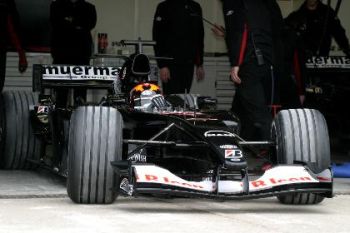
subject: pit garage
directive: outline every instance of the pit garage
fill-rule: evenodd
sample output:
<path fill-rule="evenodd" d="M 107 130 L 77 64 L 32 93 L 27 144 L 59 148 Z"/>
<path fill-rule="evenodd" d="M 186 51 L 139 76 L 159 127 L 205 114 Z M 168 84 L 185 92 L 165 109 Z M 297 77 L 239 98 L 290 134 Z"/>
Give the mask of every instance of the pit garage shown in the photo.
<path fill-rule="evenodd" d="M 15 52 L 8 52 L 7 58 L 5 87 L 0 100 L 1 124 L 0 132 L 2 165 L 4 169 L 0 170 L 0 203 L 12 211 L 17 211 L 16 200 L 26 206 L 26 212 L 36 209 L 58 210 L 59 219 L 65 218 L 59 206 L 79 204 L 90 211 L 95 207 L 108 209 L 106 217 L 113 207 L 122 212 L 118 217 L 126 213 L 159 213 L 160 220 L 174 212 L 183 213 L 188 206 L 195 217 L 206 208 L 221 209 L 208 212 L 199 222 L 206 221 L 214 214 L 233 216 L 232 212 L 225 212 L 220 208 L 232 207 L 244 200 L 236 210 L 245 213 L 252 219 L 254 206 L 261 206 L 267 213 L 273 209 L 263 204 L 263 200 L 285 213 L 295 210 L 290 205 L 303 206 L 296 213 L 320 214 L 305 206 L 319 204 L 322 212 L 335 207 L 335 199 L 348 204 L 349 186 L 346 168 L 349 161 L 350 119 L 346 110 L 347 100 L 350 94 L 350 59 L 342 55 L 334 44 L 331 57 L 312 57 L 306 61 L 307 77 L 305 81 L 306 100 L 304 109 L 289 109 L 278 112 L 273 121 L 271 139 L 264 141 L 250 141 L 240 137 L 240 120 L 230 110 L 236 87 L 228 78 L 230 68 L 224 40 L 216 38 L 211 32 L 211 23 L 223 24 L 220 2 L 199 1 L 205 15 L 205 49 L 204 64 L 206 79 L 200 82 L 194 82 L 191 92 L 171 95 L 166 98 L 160 94 L 159 71 L 153 52 L 154 41 L 150 40 L 154 10 L 159 1 L 91 1 L 97 8 L 98 22 L 92 33 L 94 40 L 94 53 L 88 66 L 58 65 L 52 64 L 48 38 L 49 26 L 43 23 L 37 38 L 28 36 L 26 43 L 27 48 L 28 70 L 22 74 L 17 71 L 18 57 Z M 25 15 L 29 28 L 36 25 L 32 20 L 40 16 L 42 21 L 48 23 L 49 2 L 42 1 L 39 12 Z M 279 2 L 284 17 L 299 7 L 302 1 L 283 1 Z M 56 94 L 61 87 L 67 88 L 67 105 L 61 107 L 56 101 Z M 75 102 L 74 90 L 79 87 L 87 88 L 86 102 Z M 350 6 L 348 2 L 344 2 L 338 12 L 345 27 L 349 28 L 346 11 Z M 108 35 L 108 46 L 104 52 L 99 51 L 99 37 L 102 33 Z M 83 216 L 83 220 L 97 217 L 92 213 L 82 214 L 78 211 L 69 216 L 73 223 L 76 214 Z M 20 14 L 29 2 L 17 0 Z M 15 232 L 16 228 L 6 223 L 4 232 Z M 116 26 L 117 22 L 125 22 L 125 18 L 130 19 L 130 24 Z M 288 232 L 286 225 L 265 219 L 270 224 L 280 224 Z M 289 207 L 276 207 L 277 202 Z M 230 225 L 219 217 L 218 222 Z M 183 216 L 179 216 L 179 221 L 184 222 Z M 336 7 L 337 1 L 329 1 Z M 79 226 L 67 223 L 75 229 Z M 347 213 L 347 204 L 342 212 Z"/>

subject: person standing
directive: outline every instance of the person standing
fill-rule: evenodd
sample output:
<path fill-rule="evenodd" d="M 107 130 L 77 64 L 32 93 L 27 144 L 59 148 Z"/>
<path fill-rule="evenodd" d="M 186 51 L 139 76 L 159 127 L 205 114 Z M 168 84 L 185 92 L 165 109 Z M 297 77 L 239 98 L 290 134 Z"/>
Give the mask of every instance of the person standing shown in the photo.
<path fill-rule="evenodd" d="M 282 33 L 284 26 L 283 18 L 279 7 L 275 0 L 223 0 L 223 11 L 224 15 L 226 32 L 225 34 L 229 58 L 231 66 L 230 77 L 237 87 L 235 96 L 232 105 L 232 110 L 239 118 L 241 122 L 241 136 L 246 140 L 268 140 L 270 137 L 270 130 L 272 119 L 272 115 L 270 111 L 270 106 L 275 104 L 278 92 L 277 78 L 283 74 L 284 64 Z"/>
<path fill-rule="evenodd" d="M 55 0 L 51 3 L 50 10 L 50 19 L 52 27 L 51 44 L 51 53 L 53 60 L 53 64 L 78 65 L 89 65 L 93 49 L 93 43 L 91 31 L 96 25 L 97 17 L 95 6 L 83 0 Z M 62 88 L 57 92 L 56 101 L 58 106 L 65 106 L 67 103 L 67 97 L 68 89 Z M 85 100 L 86 98 L 86 89 L 80 88 L 75 88 L 74 99 Z"/>
<path fill-rule="evenodd" d="M 27 61 L 25 52 L 21 44 L 19 33 L 19 18 L 18 14 L 14 0 L 0 0 L 0 93 L 3 89 L 6 75 L 6 60 L 8 48 L 10 44 L 15 48 L 18 54 L 19 58 L 18 69 L 20 73 L 24 73 L 27 68 Z"/>
<path fill-rule="evenodd" d="M 51 52 L 54 64 L 81 65 L 89 65 L 92 53 L 93 43 L 91 33 L 91 31 L 96 25 L 97 18 L 95 6 L 84 0 L 55 0 L 51 3 L 50 10 L 50 19 L 52 27 L 51 46 Z"/>
<path fill-rule="evenodd" d="M 306 67 L 306 62 L 305 51 L 303 43 L 299 35 L 292 29 L 286 25 L 283 34 L 284 49 L 285 61 L 285 78 L 280 81 L 280 101 L 282 109 L 302 108 L 305 100 L 306 89 L 305 86 L 305 82 L 307 74 Z"/>
<path fill-rule="evenodd" d="M 279 92 L 280 102 L 280 109 L 302 108 L 305 98 L 305 85 L 304 81 L 306 74 L 305 56 L 302 42 L 299 35 L 296 34 L 294 30 L 287 26 L 285 26 L 282 35 L 284 47 L 284 66 L 285 66 L 282 80 L 279 80 L 280 94 Z M 222 25 L 214 24 L 211 30 L 217 38 L 225 38 L 225 29 Z"/>
<path fill-rule="evenodd" d="M 307 56 L 329 56 L 332 39 L 333 37 L 346 56 L 350 57 L 350 50 L 349 41 L 346 35 L 345 30 L 341 24 L 340 20 L 338 19 L 335 11 L 330 7 L 324 4 L 319 0 L 306 0 L 299 9 L 291 13 L 286 19 L 286 23 L 301 35 L 306 50 Z"/>
<path fill-rule="evenodd" d="M 196 66 L 196 76 L 198 81 L 204 78 L 203 60 L 204 40 L 204 28 L 202 18 L 202 10 L 200 5 L 196 2 L 192 0 L 166 0 L 158 4 L 154 17 L 153 26 L 153 40 L 156 40 L 155 53 L 156 57 L 163 57 L 172 58 L 172 60 L 161 59 L 157 61 L 160 72 L 160 78 L 162 82 L 163 92 L 164 95 L 179 93 L 189 93 L 191 88 L 194 70 L 194 66 Z"/>

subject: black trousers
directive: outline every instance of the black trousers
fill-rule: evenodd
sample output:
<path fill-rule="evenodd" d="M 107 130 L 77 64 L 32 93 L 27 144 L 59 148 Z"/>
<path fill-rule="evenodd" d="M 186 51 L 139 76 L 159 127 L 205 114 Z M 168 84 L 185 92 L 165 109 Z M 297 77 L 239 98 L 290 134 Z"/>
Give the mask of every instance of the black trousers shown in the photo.
<path fill-rule="evenodd" d="M 301 104 L 297 89 L 297 85 L 295 80 L 294 77 L 293 78 L 291 74 L 282 74 L 279 76 L 276 75 L 276 79 L 280 80 L 279 81 L 280 91 L 280 102 L 283 110 L 284 109 L 291 109 L 302 108 L 302 104 Z"/>
<path fill-rule="evenodd" d="M 271 65 L 266 64 L 261 66 L 258 65 L 254 58 L 252 61 L 246 63 L 240 67 L 239 75 L 242 81 L 241 85 L 237 85 L 236 93 L 232 105 L 232 112 L 237 115 L 241 123 L 241 137 L 245 140 L 269 140 L 270 136 L 270 131 L 272 120 L 272 114 L 269 106 L 276 103 L 276 93 L 277 93 L 273 75 L 272 74 Z"/>
<path fill-rule="evenodd" d="M 166 95 L 180 93 L 189 93 L 191 88 L 193 78 L 194 68 L 194 64 L 189 63 L 187 64 L 173 64 L 168 67 L 170 71 L 170 73 L 171 79 L 166 83 L 162 83 L 163 90 L 163 94 Z"/>
<path fill-rule="evenodd" d="M 1 50 L 0 48 L 0 91 L 1 93 L 3 89 L 6 76 L 6 50 Z"/>

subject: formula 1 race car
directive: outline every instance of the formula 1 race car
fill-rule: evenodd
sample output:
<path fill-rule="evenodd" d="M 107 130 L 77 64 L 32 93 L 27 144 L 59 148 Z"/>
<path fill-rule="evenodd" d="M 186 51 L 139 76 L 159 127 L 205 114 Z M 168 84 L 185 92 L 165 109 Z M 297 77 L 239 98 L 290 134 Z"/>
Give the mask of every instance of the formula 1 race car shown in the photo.
<path fill-rule="evenodd" d="M 330 152 L 327 125 L 321 113 L 311 109 L 294 109 L 280 111 L 272 123 L 271 141 L 247 141 L 240 137 L 240 122 L 231 112 L 216 109 L 215 100 L 209 97 L 183 93 L 164 97 L 157 83 L 149 81 L 150 67 L 149 57 L 142 53 L 142 47 L 146 45 L 155 45 L 153 41 L 124 41 L 125 46 L 134 45 L 137 51 L 127 59 L 123 67 L 66 66 L 50 65 L 34 65 L 33 86 L 35 92 L 40 92 L 39 96 L 33 93 L 10 91 L 3 93 L 1 115 L 2 122 L 1 161 L 4 168 L 11 169 L 46 167 L 67 178 L 67 189 L 69 197 L 76 203 L 94 203 L 101 204 L 114 202 L 118 194 L 129 196 L 145 195 L 217 198 L 218 199 L 244 199 L 277 196 L 280 202 L 287 204 L 318 204 L 325 198 L 333 196 L 332 186 L 333 180 L 330 165 Z M 99 89 L 107 90 L 97 102 L 91 102 L 72 93 L 77 88 Z M 65 104 L 59 104 L 58 98 L 65 89 L 68 94 Z"/>

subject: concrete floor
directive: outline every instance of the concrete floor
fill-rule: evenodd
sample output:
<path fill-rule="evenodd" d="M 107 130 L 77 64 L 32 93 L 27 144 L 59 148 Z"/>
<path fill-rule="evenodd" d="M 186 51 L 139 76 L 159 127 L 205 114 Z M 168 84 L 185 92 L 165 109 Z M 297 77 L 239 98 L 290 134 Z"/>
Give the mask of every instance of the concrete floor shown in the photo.
<path fill-rule="evenodd" d="M 331 232 L 346 233 L 350 232 L 350 195 L 340 195 L 332 199 L 329 199 L 317 206 L 288 206 L 280 204 L 273 198 L 250 201 L 230 202 L 219 202 L 204 200 L 180 199 L 167 199 L 147 198 L 129 199 L 123 198 L 111 205 L 75 205 L 67 198 L 43 199 L 0 199 L 0 233 L 57 233 L 61 232 L 70 233 L 99 233 L 120 232 L 125 233 L 144 232 L 157 233 L 172 232 L 190 233 L 199 232 L 203 233 L 224 232 L 257 233 L 261 232 L 310 233 L 327 233 Z"/>

